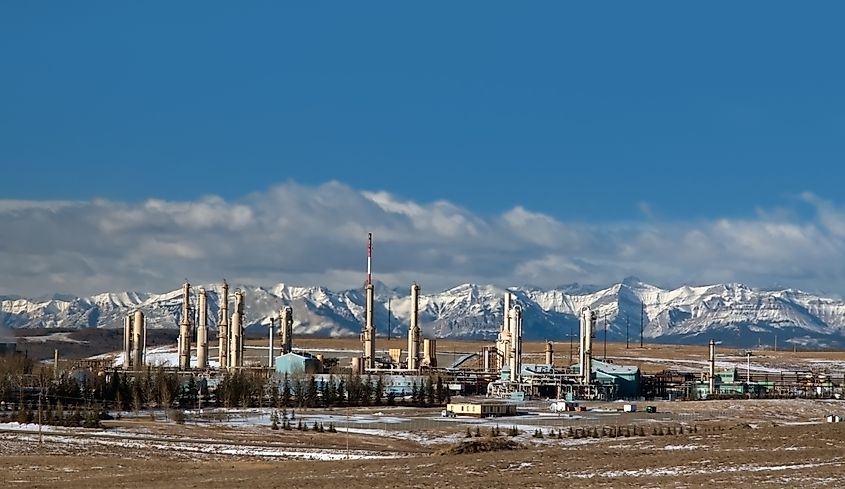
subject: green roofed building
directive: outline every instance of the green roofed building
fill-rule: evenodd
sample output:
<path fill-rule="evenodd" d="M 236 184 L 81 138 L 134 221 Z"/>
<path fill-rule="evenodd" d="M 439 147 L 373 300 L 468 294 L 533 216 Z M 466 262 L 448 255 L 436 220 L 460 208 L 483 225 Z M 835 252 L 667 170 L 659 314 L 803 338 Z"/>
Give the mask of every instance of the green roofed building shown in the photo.
<path fill-rule="evenodd" d="M 291 352 L 275 358 L 275 370 L 278 375 L 282 375 L 286 374 L 290 375 L 297 374 L 317 374 L 322 373 L 322 362 L 312 355 L 305 353 L 297 353 Z"/>

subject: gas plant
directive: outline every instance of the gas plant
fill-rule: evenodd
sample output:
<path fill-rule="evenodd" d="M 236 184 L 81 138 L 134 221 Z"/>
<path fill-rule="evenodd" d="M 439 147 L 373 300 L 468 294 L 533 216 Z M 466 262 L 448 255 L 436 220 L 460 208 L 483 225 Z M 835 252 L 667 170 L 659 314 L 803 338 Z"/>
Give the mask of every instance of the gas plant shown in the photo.
<path fill-rule="evenodd" d="M 631 389 L 624 386 L 625 382 L 639 382 L 639 370 L 635 367 L 622 367 L 593 360 L 592 347 L 596 314 L 587 307 L 580 312 L 579 360 L 576 365 L 556 366 L 554 362 L 554 345 L 547 341 L 543 354 L 544 363 L 527 363 L 523 352 L 524 308 L 514 293 L 506 291 L 503 298 L 502 321 L 496 342 L 483 346 L 479 352 L 464 355 L 447 365 L 439 365 L 436 339 L 423 337 L 420 319 L 421 286 L 415 282 L 410 286 L 411 312 L 407 328 L 407 349 L 390 348 L 385 351 L 377 349 L 376 300 L 373 279 L 373 234 L 367 235 L 367 256 L 363 322 L 360 336 L 361 354 L 349 357 L 346 364 L 337 363 L 336 367 L 358 375 L 380 375 L 391 386 L 408 385 L 433 375 L 443 378 L 456 393 L 480 393 L 498 397 L 523 398 L 537 396 L 589 399 L 609 399 L 627 395 Z M 210 338 L 208 291 L 200 286 L 193 295 L 191 284 L 186 280 L 181 287 L 181 306 L 178 318 L 177 371 L 213 377 L 216 373 L 245 369 L 264 371 L 269 375 L 288 373 L 298 370 L 317 375 L 324 371 L 324 357 L 293 348 L 294 312 L 292 305 L 282 305 L 269 319 L 266 362 L 253 357 L 245 363 L 245 328 L 247 324 L 244 291 L 238 290 L 230 295 L 229 284 L 224 280 L 217 292 L 218 304 L 217 339 Z M 124 319 L 123 369 L 137 372 L 146 365 L 146 323 L 142 310 L 135 310 Z M 254 345 L 249 349 L 265 349 Z"/>

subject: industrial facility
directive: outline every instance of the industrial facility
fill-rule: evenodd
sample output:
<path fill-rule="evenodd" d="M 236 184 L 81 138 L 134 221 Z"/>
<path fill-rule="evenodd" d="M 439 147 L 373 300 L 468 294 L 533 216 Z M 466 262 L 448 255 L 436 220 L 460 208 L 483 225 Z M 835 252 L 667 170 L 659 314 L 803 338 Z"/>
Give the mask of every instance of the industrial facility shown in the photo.
<path fill-rule="evenodd" d="M 747 371 L 744 376 L 736 368 L 716 372 L 716 342 L 710 341 L 709 368 L 699 375 L 667 371 L 648 376 L 642 375 L 639 366 L 617 364 L 605 358 L 597 359 L 594 355 L 596 313 L 586 306 L 579 313 L 577 363 L 555 361 L 554 343 L 546 342 L 540 364 L 533 354 L 529 362 L 523 352 L 524 307 L 513 292 L 505 291 L 502 302 L 502 320 L 497 338 L 474 353 L 464 354 L 450 362 L 438 362 L 437 339 L 424 337 L 420 324 L 420 284 L 410 285 L 411 313 L 407 329 L 407 348 L 378 348 L 375 319 L 375 290 L 373 282 L 373 233 L 367 237 L 367 260 L 359 354 L 340 358 L 327 357 L 318 350 L 308 351 L 294 348 L 295 311 L 292 305 L 280 304 L 277 315 L 259 319 L 262 325 L 269 319 L 265 361 L 252 357 L 245 362 L 245 328 L 248 323 L 244 291 L 238 290 L 230 295 L 228 283 L 224 280 L 218 292 L 219 303 L 216 341 L 210 337 L 207 290 L 200 287 L 193 296 L 191 284 L 186 280 L 181 291 L 181 312 L 178 316 L 178 373 L 194 375 L 213 381 L 220 373 L 246 370 L 258 372 L 275 379 L 300 374 L 311 376 L 321 385 L 337 381 L 337 374 L 356 375 L 366 382 L 379 382 L 384 391 L 396 396 L 408 396 L 428 379 L 435 377 L 443 381 L 450 394 L 481 394 L 489 398 L 516 401 L 531 399 L 602 400 L 653 398 L 705 399 L 736 395 L 786 395 L 797 392 L 820 395 L 841 391 L 842 386 L 827 378 L 808 379 L 805 374 L 781 373 L 779 377 Z M 135 310 L 124 319 L 123 368 L 126 372 L 140 371 L 146 364 L 146 324 L 143 310 Z M 252 344 L 249 349 L 264 348 Z"/>
<path fill-rule="evenodd" d="M 373 234 L 367 235 L 367 256 L 363 322 L 360 337 L 360 355 L 349 357 L 347 364 L 329 362 L 346 373 L 368 379 L 379 378 L 386 391 L 398 396 L 409 395 L 414 386 L 435 375 L 444 380 L 451 394 L 482 394 L 495 398 L 519 399 L 538 398 L 596 399 L 637 398 L 640 393 L 640 373 L 638 367 L 628 367 L 595 360 L 592 354 L 595 313 L 586 307 L 581 313 L 578 364 L 555 366 L 553 344 L 546 343 L 543 363 L 525 363 L 523 352 L 523 307 L 510 291 L 504 294 L 501 328 L 497 340 L 474 354 L 465 355 L 450 365 L 438 365 L 437 339 L 423 337 L 419 320 L 421 286 L 414 282 L 410 287 L 411 313 L 407 331 L 407 349 L 391 348 L 385 351 L 378 349 L 375 319 L 375 291 L 373 281 Z M 182 285 L 177 344 L 178 372 L 212 379 L 220 373 L 247 370 L 263 372 L 270 377 L 300 374 L 313 375 L 321 384 L 330 381 L 324 356 L 315 352 L 295 350 L 293 340 L 295 311 L 291 305 L 281 305 L 277 315 L 269 318 L 266 362 L 245 361 L 245 327 L 247 323 L 244 292 L 238 289 L 231 296 L 225 279 L 218 290 L 219 303 L 216 342 L 210 336 L 207 291 L 200 286 L 193 295 L 191 284 L 186 280 Z M 146 324 L 143 311 L 135 310 L 124 319 L 123 368 L 126 372 L 139 371 L 146 365 Z M 216 347 L 216 361 L 209 360 Z"/>

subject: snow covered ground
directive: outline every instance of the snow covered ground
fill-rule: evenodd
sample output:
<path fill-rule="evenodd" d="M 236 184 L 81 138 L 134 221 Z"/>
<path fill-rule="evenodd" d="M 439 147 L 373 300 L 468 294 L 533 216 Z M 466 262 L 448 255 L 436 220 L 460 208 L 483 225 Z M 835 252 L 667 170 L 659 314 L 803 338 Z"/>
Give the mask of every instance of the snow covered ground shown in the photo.
<path fill-rule="evenodd" d="M 146 353 L 146 364 L 155 367 L 175 367 L 179 365 L 178 352 L 177 348 L 171 345 L 152 348 L 148 349 Z M 94 356 L 93 359 L 100 359 L 113 358 L 113 367 L 122 367 L 124 363 L 124 358 L 122 352 L 114 352 Z M 211 368 L 219 368 L 219 363 L 217 359 L 210 357 L 208 363 Z M 196 354 L 191 354 L 191 365 L 196 365 L 197 359 Z"/>

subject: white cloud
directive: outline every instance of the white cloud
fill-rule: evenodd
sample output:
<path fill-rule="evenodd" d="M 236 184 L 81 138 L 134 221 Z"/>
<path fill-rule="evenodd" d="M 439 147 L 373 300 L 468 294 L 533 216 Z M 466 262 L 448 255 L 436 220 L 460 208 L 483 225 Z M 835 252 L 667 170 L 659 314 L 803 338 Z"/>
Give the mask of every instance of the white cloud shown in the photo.
<path fill-rule="evenodd" d="M 185 276 L 196 282 L 229 280 L 265 284 L 279 282 L 326 285 L 334 288 L 357 287 L 364 281 L 366 232 L 375 233 L 375 278 L 398 287 L 417 279 L 428 291 L 470 281 L 509 285 L 529 283 L 546 287 L 571 282 L 607 284 L 630 274 L 661 285 L 739 280 L 757 286 L 782 285 L 834 292 L 845 277 L 845 212 L 833 203 L 807 193 L 801 199 L 815 211 L 809 219 L 781 209 L 757 211 L 752 218 L 680 222 L 655 219 L 617 223 L 566 222 L 518 206 L 498 216 L 484 217 L 445 201 L 423 203 L 404 200 L 387 192 L 363 192 L 334 181 L 315 187 L 288 182 L 232 202 L 213 195 L 189 202 L 152 199 L 139 203 L 98 200 L 80 202 L 0 201 L 0 293 L 38 295 L 55 292 L 87 294 L 108 290 L 164 290 L 175 288 Z"/>

